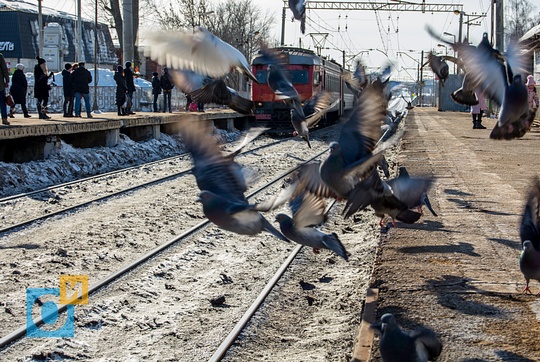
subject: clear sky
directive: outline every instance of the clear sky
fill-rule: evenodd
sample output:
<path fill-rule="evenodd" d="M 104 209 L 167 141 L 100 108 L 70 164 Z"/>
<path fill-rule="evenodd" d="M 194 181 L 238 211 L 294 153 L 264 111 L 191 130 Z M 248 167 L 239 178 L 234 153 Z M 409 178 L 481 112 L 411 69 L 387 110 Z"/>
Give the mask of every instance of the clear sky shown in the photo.
<path fill-rule="evenodd" d="M 292 14 L 287 8 L 285 27 L 285 44 L 304 47 L 314 49 L 315 43 L 310 33 L 319 41 L 323 36 L 318 34 L 328 33 L 323 45 L 322 54 L 330 56 L 341 63 L 344 49 L 347 63 L 358 57 L 369 67 L 379 67 L 390 59 L 397 69 L 393 76 L 403 79 L 416 80 L 417 74 L 417 65 L 420 60 L 420 50 L 427 52 L 431 50 L 444 54 L 448 50 L 437 46 L 439 42 L 428 35 L 424 28 L 427 23 L 440 33 L 446 32 L 457 35 L 459 31 L 459 16 L 452 13 L 391 12 L 373 11 L 307 10 L 306 35 L 301 35 L 299 21 L 291 22 Z M 426 4 L 463 4 L 463 9 L 466 14 L 486 14 L 469 27 L 470 39 L 473 44 L 480 42 L 483 32 L 491 32 L 491 0 L 425 0 Z M 266 13 L 273 14 L 275 19 L 273 34 L 278 41 L 281 37 L 282 8 L 288 4 L 280 0 L 252 0 L 254 4 L 262 9 Z M 75 13 L 75 0 L 43 0 L 43 5 L 68 12 Z M 387 2 L 387 0 L 364 0 L 364 2 Z M 463 24 L 463 37 L 467 32 L 467 26 Z M 83 4 L 89 4 L 89 0 L 82 0 Z M 421 0 L 414 0 L 413 3 L 421 3 Z M 454 39 L 450 36 L 446 36 L 450 40 Z M 468 19 L 465 15 L 464 22 Z M 219 0 L 207 0 L 211 2 Z"/>

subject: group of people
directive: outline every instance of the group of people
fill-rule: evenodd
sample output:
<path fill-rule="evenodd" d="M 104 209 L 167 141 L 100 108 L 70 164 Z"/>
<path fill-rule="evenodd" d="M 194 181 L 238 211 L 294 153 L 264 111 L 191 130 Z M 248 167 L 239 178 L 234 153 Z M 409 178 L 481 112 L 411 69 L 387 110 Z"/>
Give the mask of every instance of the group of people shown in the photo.
<path fill-rule="evenodd" d="M 115 70 L 114 79 L 116 83 L 116 100 L 115 104 L 117 105 L 118 115 L 121 116 L 133 115 L 135 114 L 132 110 L 133 99 L 133 95 L 135 91 L 135 86 L 134 82 L 133 71 L 131 70 L 132 64 L 129 60 L 125 63 L 125 67 L 118 65 Z"/>
<path fill-rule="evenodd" d="M 172 90 L 174 87 L 174 83 L 172 78 L 167 67 L 164 67 L 163 74 L 160 78 L 158 72 L 153 72 L 152 83 L 153 105 L 153 111 L 158 113 L 158 106 L 157 102 L 159 95 L 163 92 L 163 112 L 167 112 L 172 113 L 171 102 Z"/>
<path fill-rule="evenodd" d="M 483 114 L 487 109 L 486 99 L 483 93 L 477 90 L 476 95 L 478 99 L 478 104 L 471 107 L 470 112 L 472 116 L 473 125 L 473 129 L 486 129 L 486 127 L 482 125 L 482 118 Z M 527 76 L 527 81 L 525 85 L 527 87 L 528 95 L 529 109 L 538 108 L 540 104 L 539 99 L 536 88 L 536 82 L 531 74 Z"/>
<path fill-rule="evenodd" d="M 93 118 L 91 114 L 90 97 L 90 92 L 89 85 L 92 81 L 92 75 L 85 67 L 85 62 L 79 62 L 74 64 L 66 63 L 62 72 L 63 82 L 63 91 L 64 95 L 63 112 L 63 117 L 81 117 L 81 98 L 83 98 L 85 102 L 85 108 L 88 118 Z M 39 111 L 39 101 L 38 103 L 38 113 Z M 76 114 L 72 114 L 74 110 Z"/>

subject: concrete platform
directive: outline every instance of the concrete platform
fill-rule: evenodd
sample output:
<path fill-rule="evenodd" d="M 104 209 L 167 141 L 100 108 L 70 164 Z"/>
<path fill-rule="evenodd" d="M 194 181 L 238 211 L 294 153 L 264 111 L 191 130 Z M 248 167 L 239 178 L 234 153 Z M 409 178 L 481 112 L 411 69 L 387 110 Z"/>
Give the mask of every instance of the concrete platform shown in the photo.
<path fill-rule="evenodd" d="M 161 133 L 170 134 L 176 134 L 179 122 L 188 117 L 195 117 L 200 120 L 213 120 L 217 128 L 228 129 L 235 128 L 244 129 L 249 122 L 249 117 L 228 109 L 209 109 L 204 112 L 190 112 L 156 113 L 142 112 L 129 116 L 118 116 L 115 112 L 96 114 L 91 118 L 65 118 L 60 114 L 50 114 L 51 119 L 47 120 L 38 119 L 36 114 L 31 118 L 24 118 L 20 113 L 9 119 L 11 125 L 0 125 L 0 162 L 24 162 L 46 158 L 49 153 L 63 141 L 75 147 L 82 148 L 102 146 L 112 147 L 117 144 L 120 133 L 124 134 L 136 141 L 143 141 L 158 137 Z"/>

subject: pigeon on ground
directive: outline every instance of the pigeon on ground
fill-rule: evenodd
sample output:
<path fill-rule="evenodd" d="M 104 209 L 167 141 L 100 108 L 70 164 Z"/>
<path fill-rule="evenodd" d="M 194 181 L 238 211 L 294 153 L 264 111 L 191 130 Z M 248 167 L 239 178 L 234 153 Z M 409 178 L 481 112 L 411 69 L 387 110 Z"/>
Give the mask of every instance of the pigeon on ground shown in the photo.
<path fill-rule="evenodd" d="M 197 25 L 192 32 L 170 32 L 172 31 L 150 33 L 147 37 L 150 45 L 147 51 L 147 55 L 160 64 L 179 69 L 188 69 L 200 74 L 207 75 L 211 77 L 218 78 L 229 74 L 232 68 L 235 68 L 253 80 L 258 83 L 256 78 L 251 71 L 249 63 L 243 54 L 236 48 L 220 39 L 203 27 Z"/>
<path fill-rule="evenodd" d="M 305 20 L 306 22 L 305 6 L 306 0 L 288 0 L 288 5 L 292 12 L 293 13 L 294 19 L 302 21 L 301 22 L 301 27 L 300 25 L 301 33 L 305 35 Z"/>
<path fill-rule="evenodd" d="M 540 281 L 540 227 L 539 223 L 540 207 L 540 179 L 535 177 L 528 196 L 520 226 L 520 237 L 522 244 L 522 250 L 519 261 L 520 269 L 524 276 L 526 281 L 526 286 L 523 293 L 531 293 L 528 282 L 532 279 Z"/>
<path fill-rule="evenodd" d="M 320 249 L 328 249 L 332 251 L 343 258 L 348 261 L 347 253 L 343 245 L 335 233 L 329 234 L 325 234 L 316 227 L 326 221 L 327 217 L 325 210 L 326 205 L 324 199 L 306 191 L 302 191 L 289 202 L 293 215 L 293 219 L 285 214 L 281 213 L 276 216 L 276 221 L 279 222 L 281 231 L 288 239 L 303 245 L 313 248 L 315 253 Z M 296 187 L 292 185 L 288 187 Z"/>
<path fill-rule="evenodd" d="M 254 108 L 254 104 L 251 100 L 241 97 L 237 91 L 227 86 L 224 80 L 220 79 L 212 79 L 203 86 L 191 92 L 190 93 L 194 102 L 211 103 L 226 105 L 235 111 L 242 114 L 251 114 Z"/>
<path fill-rule="evenodd" d="M 182 121 L 180 130 L 183 141 L 192 156 L 194 165 L 193 172 L 200 190 L 199 199 L 203 206 L 203 212 L 207 218 L 222 229 L 245 235 L 255 235 L 265 230 L 282 240 L 288 241 L 277 229 L 256 210 L 256 205 L 250 205 L 244 195 L 247 188 L 247 182 L 241 167 L 234 159 L 244 145 L 265 130 L 257 129 L 250 132 L 240 147 L 228 156 L 222 155 L 214 138 L 210 137 L 208 124 L 194 119 Z"/>
<path fill-rule="evenodd" d="M 382 316 L 379 323 L 373 323 L 370 327 L 380 332 L 380 338 L 379 349 L 383 362 L 425 362 L 436 359 L 441 354 L 443 346 L 441 342 L 433 330 L 423 327 L 419 328 L 413 331 L 407 331 L 401 330 L 392 314 L 388 313 Z"/>

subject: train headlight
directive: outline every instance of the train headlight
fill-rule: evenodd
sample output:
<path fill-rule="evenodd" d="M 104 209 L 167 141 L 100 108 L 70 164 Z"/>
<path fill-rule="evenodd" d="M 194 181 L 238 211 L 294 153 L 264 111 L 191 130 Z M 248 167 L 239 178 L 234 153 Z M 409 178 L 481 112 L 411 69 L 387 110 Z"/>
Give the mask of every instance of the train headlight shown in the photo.
<path fill-rule="evenodd" d="M 258 102 L 257 105 L 258 107 L 262 107 L 263 103 L 262 105 L 262 102 Z"/>

